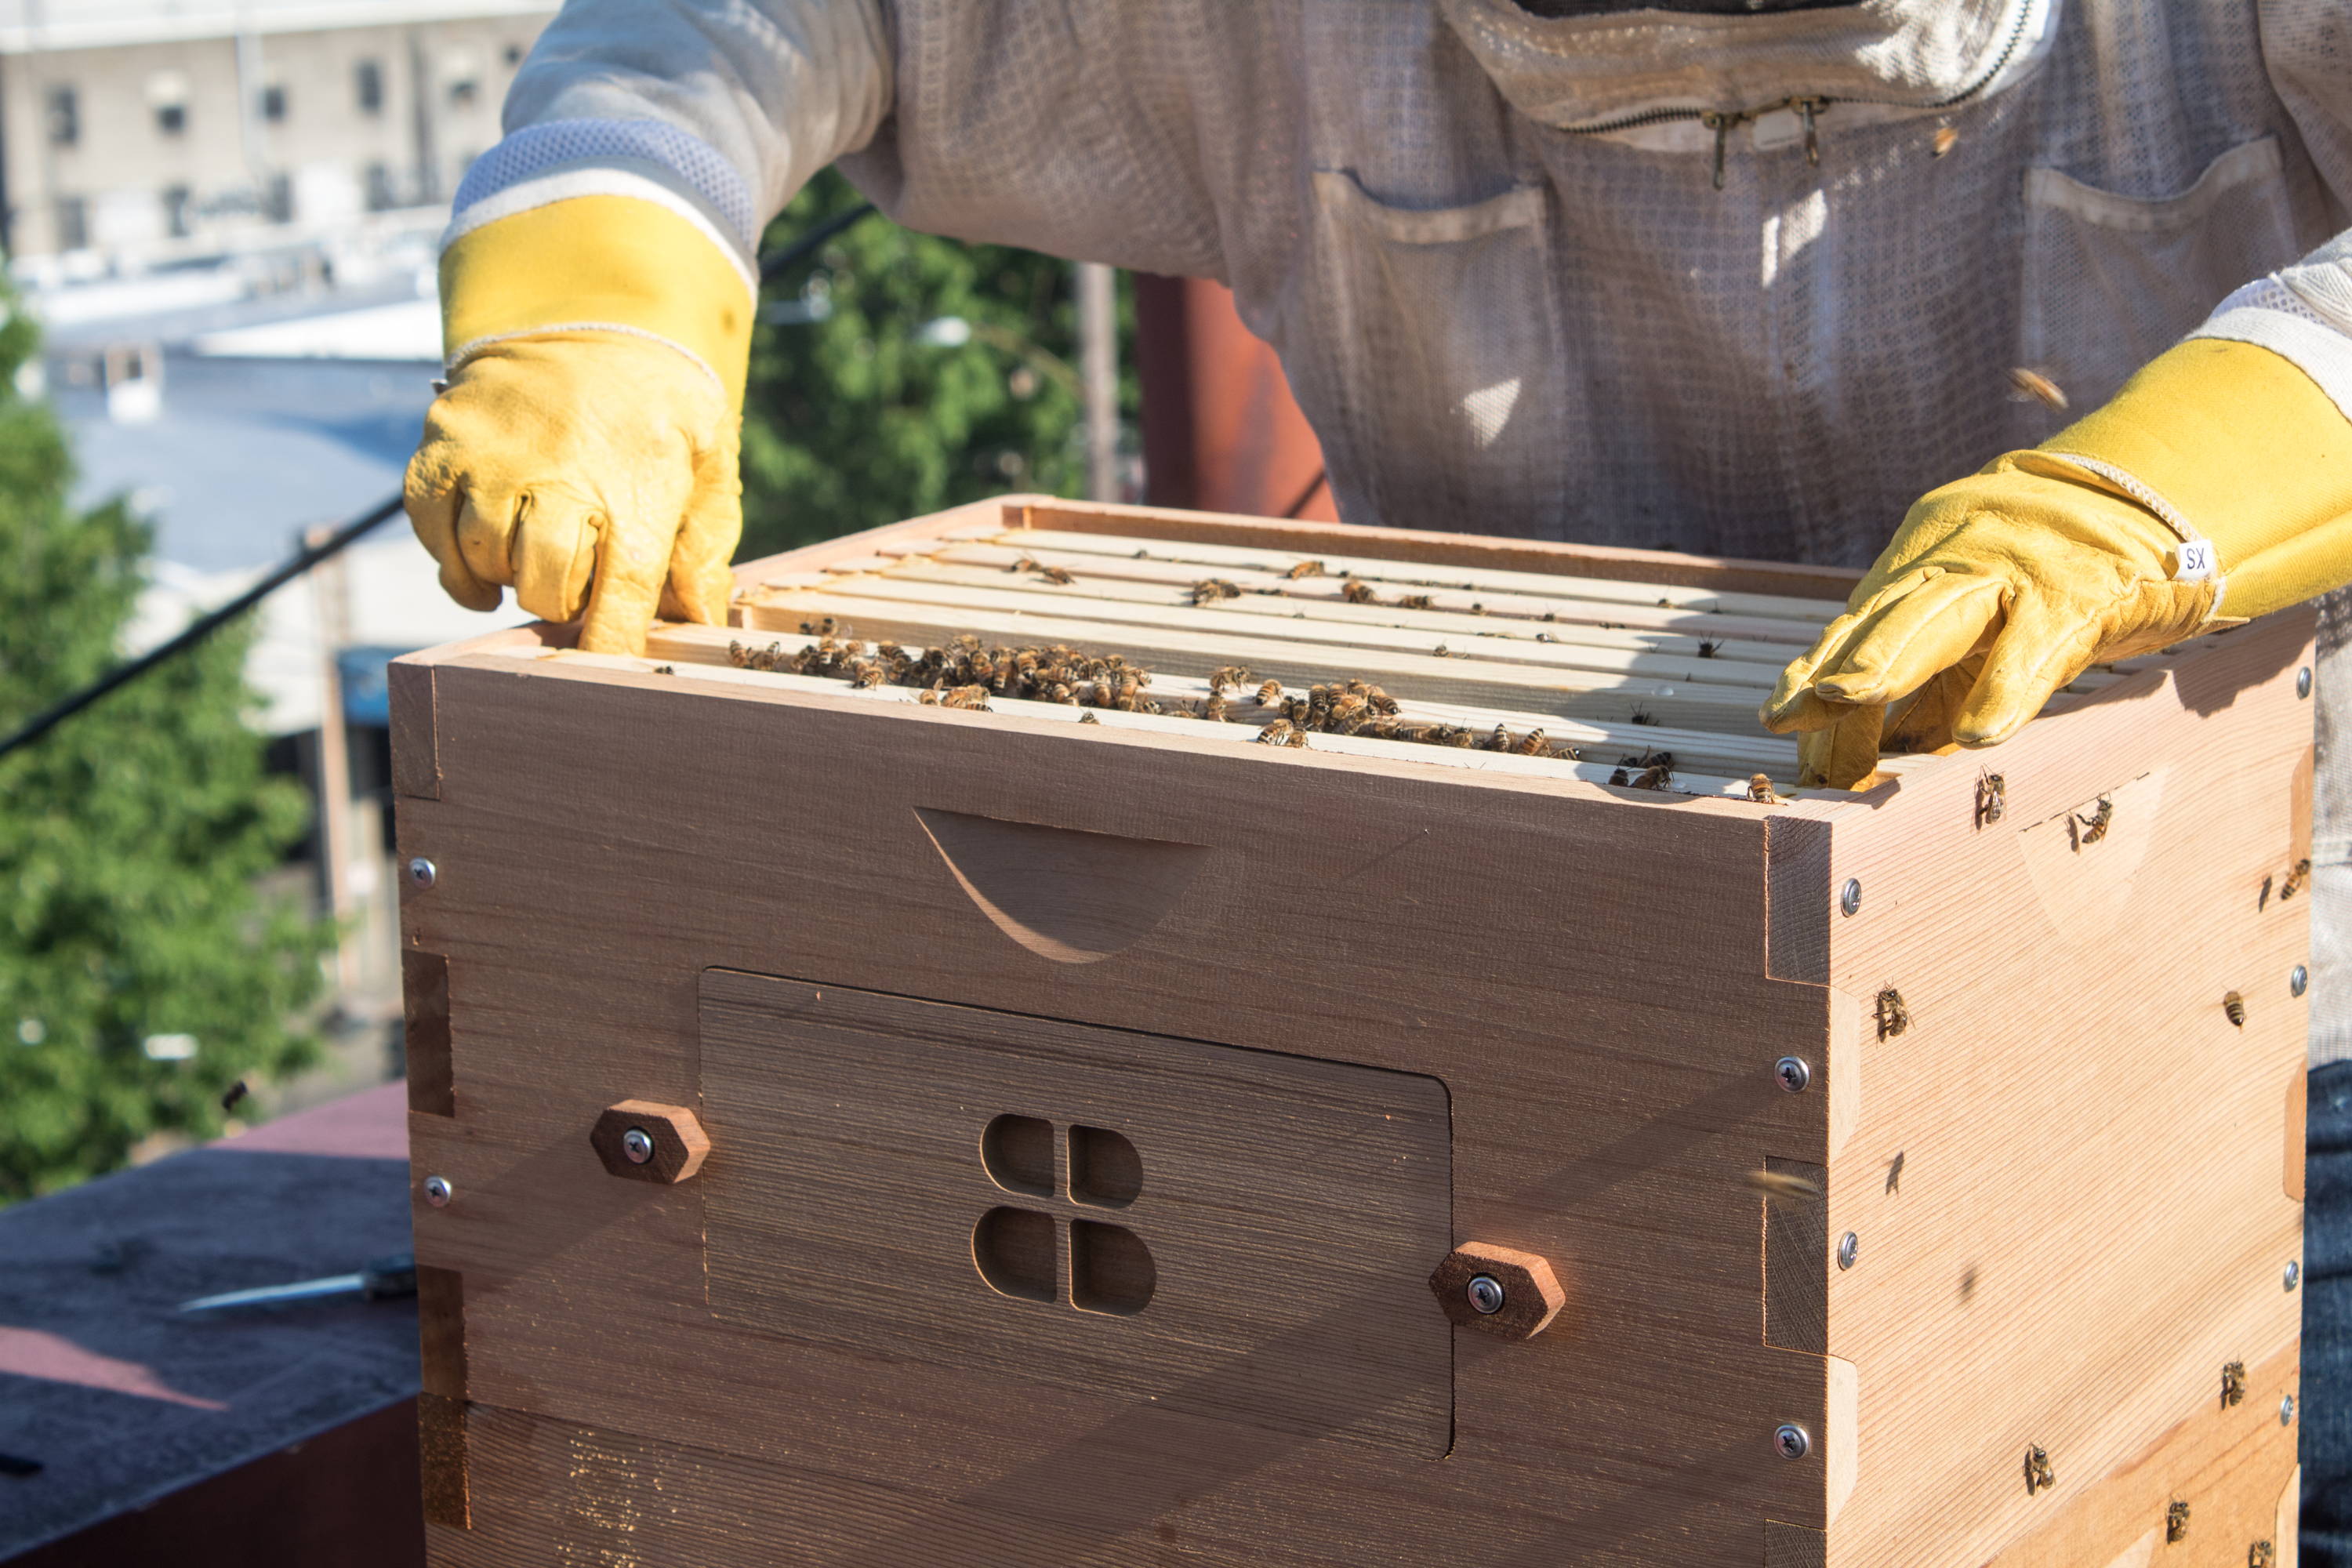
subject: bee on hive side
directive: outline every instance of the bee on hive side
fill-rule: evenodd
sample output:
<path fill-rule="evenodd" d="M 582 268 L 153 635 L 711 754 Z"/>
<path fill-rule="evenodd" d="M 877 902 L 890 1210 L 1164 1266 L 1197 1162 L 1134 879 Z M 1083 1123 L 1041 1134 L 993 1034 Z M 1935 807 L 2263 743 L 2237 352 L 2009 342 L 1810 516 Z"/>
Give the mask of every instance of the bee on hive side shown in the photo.
<path fill-rule="evenodd" d="M 1075 574 L 1067 569 L 1058 566 L 1040 568 L 1038 574 L 1046 582 L 1057 585 L 1067 585 L 1076 583 Z"/>
<path fill-rule="evenodd" d="M 1782 797 L 1778 795 L 1769 775 L 1759 772 L 1751 776 L 1748 784 L 1748 798 L 1752 802 L 1762 804 L 1782 804 Z"/>
<path fill-rule="evenodd" d="M 1325 565 L 1319 559 L 1297 562 L 1285 573 L 1286 577 L 1294 581 L 1325 574 Z"/>
<path fill-rule="evenodd" d="M 1259 706 L 1270 706 L 1282 699 L 1283 689 L 1280 681 L 1270 679 L 1261 684 L 1256 693 L 1255 700 Z"/>
<path fill-rule="evenodd" d="M 1081 713 L 1077 721 L 1081 724 L 1099 725 L 1099 721 L 1093 711 L 1086 711 Z"/>
<path fill-rule="evenodd" d="M 1701 639 L 1697 647 L 1697 657 L 1704 659 L 1711 659 L 1715 658 L 1721 645 L 1719 641 L 1709 639 Z"/>
<path fill-rule="evenodd" d="M 652 672 L 658 675 L 675 675 L 676 671 L 674 666 L 667 664 L 654 666 Z"/>
<path fill-rule="evenodd" d="M 1630 775 L 1625 768 L 1618 767 L 1612 771 L 1608 782 L 1611 785 L 1622 786 L 1630 784 Z"/>
<path fill-rule="evenodd" d="M 1302 733 L 1288 720 L 1277 719 L 1264 727 L 1254 739 L 1255 743 L 1272 745 L 1286 745 L 1292 743 L 1291 736 Z"/>
<path fill-rule="evenodd" d="M 2113 805 L 2111 797 L 2102 796 L 2098 800 L 2095 813 L 2089 817 L 2074 816 L 2070 821 L 2070 833 L 2075 837 L 2075 848 L 2096 843 L 2106 836 L 2113 819 Z"/>
<path fill-rule="evenodd" d="M 1551 633 L 1538 632 L 1533 638 L 1539 643 L 1554 643 L 1558 640 Z"/>
<path fill-rule="evenodd" d="M 1901 1035 L 1908 1028 L 1910 1020 L 1906 1005 L 1898 990 L 1889 987 L 1878 992 L 1874 1005 L 1877 1037 L 1883 1041 Z"/>
<path fill-rule="evenodd" d="M 1509 752 L 1514 749 L 1512 739 L 1506 725 L 1499 721 L 1479 748 L 1499 752 Z"/>
<path fill-rule="evenodd" d="M 1670 793 L 1674 787 L 1674 776 L 1670 767 L 1657 763 L 1646 769 L 1631 782 L 1633 787 Z"/>
<path fill-rule="evenodd" d="M 1227 700 L 1221 689 L 1213 689 L 1211 696 L 1206 700 L 1200 710 L 1200 717 L 1213 721 L 1226 721 L 1228 714 Z"/>
<path fill-rule="evenodd" d="M 1629 715 L 1629 722 L 1638 725 L 1655 726 L 1661 721 L 1650 713 L 1646 709 L 1637 704 Z"/>
<path fill-rule="evenodd" d="M 1398 606 L 1412 610 L 1429 610 L 1433 608 L 1433 597 L 1427 594 L 1401 595 L 1396 602 Z"/>
<path fill-rule="evenodd" d="M 1371 605 L 1379 602 L 1376 595 L 1370 585 L 1360 581 L 1350 578 L 1343 586 L 1342 596 L 1346 603 L 1356 605 Z"/>
<path fill-rule="evenodd" d="M 987 691 L 984 687 L 975 684 L 952 688 L 941 694 L 939 700 L 940 706 L 955 709 L 982 711 L 987 710 Z"/>
<path fill-rule="evenodd" d="M 1237 689 L 1248 681 L 1250 673 L 1246 668 L 1236 666 L 1224 666 L 1217 668 L 1208 677 L 1208 683 L 1213 692 L 1220 692 L 1228 689 Z"/>
<path fill-rule="evenodd" d="M 2311 868 L 2311 862 L 2307 858 L 2296 861 L 2280 889 L 2280 897 L 2283 900 L 2294 897 L 2307 882 Z"/>

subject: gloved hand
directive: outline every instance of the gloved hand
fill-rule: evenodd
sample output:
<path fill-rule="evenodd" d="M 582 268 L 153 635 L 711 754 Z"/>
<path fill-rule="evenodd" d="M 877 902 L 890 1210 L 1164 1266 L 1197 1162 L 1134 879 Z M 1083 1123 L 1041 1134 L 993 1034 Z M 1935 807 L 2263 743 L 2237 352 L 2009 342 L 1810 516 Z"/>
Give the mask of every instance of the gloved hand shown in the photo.
<path fill-rule="evenodd" d="M 1811 650 L 1788 667 L 1759 716 L 1775 731 L 1803 731 L 1801 782 L 1847 788 L 1874 771 L 1889 703 L 1914 699 L 1895 719 L 1893 751 L 1991 745 L 2011 736 L 2089 666 L 2155 650 L 2212 625 L 2233 625 L 2352 581 L 2352 423 L 2303 371 L 2272 351 L 2235 341 L 2196 339 L 2176 346 L 2140 372 L 2110 403 L 2033 450 L 2011 453 L 1916 502 L 1886 550 Z"/>
<path fill-rule="evenodd" d="M 655 202 L 584 195 L 495 220 L 460 237 L 442 257 L 445 338 L 450 370 L 406 475 L 405 507 L 450 595 L 471 609 L 495 608 L 507 584 L 528 613 L 559 622 L 584 616 L 579 647 L 592 652 L 642 653 L 655 615 L 723 625 L 732 580 L 727 566 L 741 531 L 737 440 L 754 293 L 734 260 L 697 226 Z"/>

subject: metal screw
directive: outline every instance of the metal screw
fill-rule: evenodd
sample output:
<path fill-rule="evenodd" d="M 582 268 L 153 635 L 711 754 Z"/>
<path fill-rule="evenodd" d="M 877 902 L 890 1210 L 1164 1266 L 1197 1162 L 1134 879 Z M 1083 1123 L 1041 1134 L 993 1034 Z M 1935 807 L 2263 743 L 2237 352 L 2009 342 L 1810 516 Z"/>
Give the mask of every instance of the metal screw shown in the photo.
<path fill-rule="evenodd" d="M 2279 1420 L 2283 1426 L 2292 1424 L 2295 1414 L 2295 1398 L 2291 1393 L 2283 1396 L 2279 1407 Z"/>
<path fill-rule="evenodd" d="M 1840 897 L 1840 905 L 1843 914 L 1850 917 L 1857 912 L 1861 903 L 1862 890 L 1858 879 L 1849 879 L 1843 885 Z"/>
<path fill-rule="evenodd" d="M 1782 1424 L 1776 1430 L 1773 1440 L 1775 1451 L 1785 1459 L 1795 1460 L 1804 1458 L 1810 1451 L 1810 1436 L 1802 1426 L 1793 1424 Z"/>
<path fill-rule="evenodd" d="M 1491 1276 L 1480 1275 L 1471 1279 L 1466 1287 L 1466 1297 L 1475 1310 L 1483 1315 L 1491 1315 L 1500 1311 L 1506 1303 L 1506 1291 L 1502 1284 Z"/>
<path fill-rule="evenodd" d="M 2290 972 L 2290 991 L 2292 996 L 2299 998 L 2305 995 L 2308 986 L 2309 978 L 2308 970 L 2305 964 L 2296 964 Z"/>
<path fill-rule="evenodd" d="M 2286 1266 L 2284 1274 L 2284 1289 L 2289 1292 L 2293 1291 L 2298 1287 L 2300 1277 L 2299 1261 L 2290 1260 Z"/>
<path fill-rule="evenodd" d="M 624 1153 L 632 1163 L 642 1164 L 648 1163 L 655 1154 L 655 1142 L 650 1134 L 641 1128 L 633 1127 L 625 1131 L 621 1141 Z"/>
<path fill-rule="evenodd" d="M 436 1174 L 428 1176 L 423 1184 L 423 1190 L 425 1200 L 430 1205 L 438 1208 L 445 1207 L 452 1201 L 454 1190 L 450 1183 L 446 1177 Z"/>
<path fill-rule="evenodd" d="M 420 889 L 428 889 L 434 885 L 437 875 L 436 868 L 432 859 L 420 856 L 412 858 L 408 863 L 407 871 L 412 884 Z"/>
<path fill-rule="evenodd" d="M 1796 1093 L 1803 1091 L 1809 1086 L 1811 1074 L 1809 1066 L 1803 1059 L 1790 1056 L 1781 1058 L 1776 1062 L 1774 1072 L 1780 1086 L 1786 1092 Z"/>
<path fill-rule="evenodd" d="M 1858 1250 L 1858 1237 L 1855 1232 L 1848 1231 L 1841 1237 L 1836 1253 L 1837 1260 L 1841 1269 L 1850 1269 L 1855 1262 Z"/>
<path fill-rule="evenodd" d="M 2308 698 L 2312 690 L 2313 679 L 2313 672 L 2309 667 L 2304 667 L 2298 669 L 2295 684 L 2297 698 Z"/>

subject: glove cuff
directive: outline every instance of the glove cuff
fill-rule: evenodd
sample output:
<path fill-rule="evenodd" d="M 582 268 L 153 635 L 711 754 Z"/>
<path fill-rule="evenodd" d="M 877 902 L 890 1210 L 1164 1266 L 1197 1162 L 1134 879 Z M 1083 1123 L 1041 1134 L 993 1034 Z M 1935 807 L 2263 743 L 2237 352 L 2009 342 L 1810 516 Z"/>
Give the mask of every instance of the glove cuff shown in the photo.
<path fill-rule="evenodd" d="M 614 331 L 666 343 L 700 366 L 724 394 L 730 415 L 741 411 L 756 296 L 733 258 L 696 225 L 657 203 L 629 196 L 585 195 L 548 204 L 480 225 L 448 243 L 440 260 L 446 360 L 451 375 L 484 348 L 499 342 L 557 331 Z"/>
<path fill-rule="evenodd" d="M 2352 580 L 2352 555 L 2289 546 L 2352 516 L 2352 423 L 2303 370 L 2269 349 L 2234 341 L 2201 339 L 2183 342 L 2149 363 L 2112 401 L 2037 447 L 2038 455 L 2139 504 L 2163 521 L 2181 542 L 2167 564 L 2178 582 L 2214 581 L 2216 590 L 2209 616 L 2221 614 L 2223 572 L 2231 573 L 2229 616 L 2247 619 Z"/>

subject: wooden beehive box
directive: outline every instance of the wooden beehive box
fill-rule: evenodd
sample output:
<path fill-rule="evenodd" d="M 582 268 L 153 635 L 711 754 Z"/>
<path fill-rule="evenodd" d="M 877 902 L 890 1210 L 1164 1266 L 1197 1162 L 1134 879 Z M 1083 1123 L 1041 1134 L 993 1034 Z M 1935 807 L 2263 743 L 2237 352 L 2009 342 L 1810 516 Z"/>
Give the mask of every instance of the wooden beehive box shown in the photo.
<path fill-rule="evenodd" d="M 2289 614 L 2095 675 L 1998 752 L 1898 759 L 1866 794 L 1794 791 L 1794 745 L 1756 729 L 1754 707 L 1851 580 L 1799 567 L 1013 499 L 913 521 L 742 568 L 737 629 L 659 628 L 644 660 L 568 653 L 552 627 L 495 635 L 393 667 L 419 1247 L 435 1564 L 1391 1564 L 2080 1568 L 2293 1562 L 2308 822 L 2310 618 Z M 1155 673 L 1138 702 L 1197 709 L 1227 665 L 1226 721 L 991 697 L 982 711 L 794 672 L 832 616 L 837 637 L 1115 652 Z M 1380 684 L 1400 734 L 1255 743 L 1311 685 Z"/>

